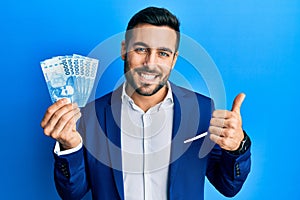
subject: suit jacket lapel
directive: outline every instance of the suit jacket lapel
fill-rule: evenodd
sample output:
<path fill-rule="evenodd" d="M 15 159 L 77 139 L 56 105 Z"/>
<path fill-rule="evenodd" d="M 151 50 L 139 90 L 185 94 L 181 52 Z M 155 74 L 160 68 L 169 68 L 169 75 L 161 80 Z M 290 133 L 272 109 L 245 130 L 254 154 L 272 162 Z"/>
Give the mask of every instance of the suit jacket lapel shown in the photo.
<path fill-rule="evenodd" d="M 177 173 L 179 166 L 184 164 L 181 158 L 184 153 L 188 148 L 190 144 L 184 144 L 184 140 L 195 136 L 197 132 L 198 124 L 199 118 L 199 112 L 198 107 L 194 109 L 193 105 L 197 105 L 198 102 L 196 96 L 190 95 L 188 96 L 181 90 L 175 85 L 171 84 L 173 94 L 174 106 L 173 126 L 172 135 L 171 155 L 171 159 L 169 169 L 168 183 L 169 183 L 168 193 L 169 199 L 173 199 L 173 194 L 179 192 L 171 192 L 179 189 L 173 187 L 173 183 L 175 182 L 175 178 L 180 180 L 180 176 L 183 176 Z"/>
<path fill-rule="evenodd" d="M 180 105 L 176 96 L 174 95 L 173 94 L 174 106 L 173 127 L 172 134 L 171 156 L 170 163 L 171 163 L 169 167 L 168 182 L 169 187 L 168 188 L 169 195 L 168 195 L 170 199 L 171 195 L 173 194 L 172 189 L 173 191 L 172 183 L 174 182 L 177 170 L 179 165 L 179 161 L 177 160 L 176 162 L 176 156 L 178 148 L 180 148 L 181 150 L 180 144 L 177 139 L 176 142 L 174 139 L 178 131 L 178 130 L 180 123 L 181 120 L 180 119 L 181 114 Z"/>
<path fill-rule="evenodd" d="M 121 95 L 122 89 L 121 87 L 115 91 L 112 95 L 111 100 L 111 105 L 106 108 L 106 131 L 108 139 L 109 152 L 110 156 L 111 164 L 111 168 L 112 168 L 115 181 L 119 195 L 121 199 L 124 199 L 124 187 L 123 183 L 122 164 L 121 138 L 120 122 L 121 118 Z"/>
<path fill-rule="evenodd" d="M 174 107 L 173 122 L 172 138 L 171 153 L 171 157 L 169 169 L 168 180 L 169 185 L 168 189 L 168 193 L 169 199 L 173 199 L 171 194 L 174 194 L 173 189 L 173 183 L 174 183 L 178 168 L 180 164 L 178 157 L 183 148 L 183 140 L 181 139 L 181 135 L 180 132 L 179 134 L 182 116 L 181 110 L 182 112 L 181 103 L 182 95 L 183 95 L 177 88 L 175 85 L 171 85 L 173 94 Z"/>

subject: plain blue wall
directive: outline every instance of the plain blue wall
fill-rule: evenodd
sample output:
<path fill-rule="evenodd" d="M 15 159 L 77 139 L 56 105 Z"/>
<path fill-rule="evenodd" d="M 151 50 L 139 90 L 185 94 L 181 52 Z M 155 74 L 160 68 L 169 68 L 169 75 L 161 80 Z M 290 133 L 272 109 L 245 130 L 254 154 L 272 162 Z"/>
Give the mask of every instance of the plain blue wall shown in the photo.
<path fill-rule="evenodd" d="M 191 37 L 204 47 L 218 67 L 224 82 L 229 110 L 233 99 L 238 92 L 245 91 L 247 97 L 242 107 L 243 123 L 253 142 L 252 151 L 253 168 L 242 190 L 234 199 L 244 200 L 277 199 L 300 200 L 299 161 L 298 149 L 299 133 L 299 83 L 300 21 L 300 2 L 295 0 L 241 0 L 169 0 L 165 1 L 149 0 L 71 0 L 21 1 L 11 0 L 0 3 L 0 8 L 1 82 L 1 132 L 0 199 L 58 199 L 53 182 L 53 164 L 52 149 L 54 141 L 44 136 L 39 124 L 44 112 L 51 102 L 39 64 L 41 60 L 57 55 L 77 53 L 86 55 L 101 42 L 115 34 L 124 31 L 128 20 L 135 12 L 147 6 L 152 5 L 168 8 L 178 16 L 182 22 L 181 31 Z M 206 200 L 227 199 L 214 190 L 210 184 L 206 184 Z"/>

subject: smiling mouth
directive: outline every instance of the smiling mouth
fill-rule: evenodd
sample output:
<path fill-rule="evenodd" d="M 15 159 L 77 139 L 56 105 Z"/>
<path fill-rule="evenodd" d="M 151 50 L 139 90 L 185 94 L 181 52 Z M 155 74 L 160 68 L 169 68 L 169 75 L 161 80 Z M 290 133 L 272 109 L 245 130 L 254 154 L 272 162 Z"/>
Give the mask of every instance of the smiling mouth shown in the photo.
<path fill-rule="evenodd" d="M 153 81 L 160 75 L 150 73 L 140 72 L 138 73 L 141 78 L 142 81 Z"/>

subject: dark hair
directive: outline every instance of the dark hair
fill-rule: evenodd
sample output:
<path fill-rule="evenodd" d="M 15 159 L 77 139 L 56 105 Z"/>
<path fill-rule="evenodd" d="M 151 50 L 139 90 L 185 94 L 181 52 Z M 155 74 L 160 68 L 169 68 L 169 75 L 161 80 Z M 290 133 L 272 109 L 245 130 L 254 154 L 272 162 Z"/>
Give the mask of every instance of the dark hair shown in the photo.
<path fill-rule="evenodd" d="M 176 45 L 176 51 L 178 50 L 180 38 L 180 23 L 177 17 L 171 13 L 171 12 L 164 8 L 150 7 L 148 7 L 144 9 L 135 14 L 130 20 L 128 24 L 126 29 L 126 33 L 125 37 L 126 41 L 129 41 L 129 38 L 128 31 L 135 28 L 137 25 L 142 24 L 150 24 L 156 26 L 167 26 L 176 31 L 177 38 Z"/>

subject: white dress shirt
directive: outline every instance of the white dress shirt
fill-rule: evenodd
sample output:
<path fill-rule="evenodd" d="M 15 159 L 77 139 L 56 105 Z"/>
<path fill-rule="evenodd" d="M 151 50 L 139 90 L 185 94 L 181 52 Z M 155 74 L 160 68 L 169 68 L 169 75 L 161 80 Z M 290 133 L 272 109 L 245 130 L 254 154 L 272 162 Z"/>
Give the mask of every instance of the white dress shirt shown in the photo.
<path fill-rule="evenodd" d="M 164 100 L 151 108 L 145 112 L 135 104 L 133 100 L 126 94 L 125 89 L 126 82 L 123 86 L 122 101 L 121 124 L 121 137 L 122 159 L 122 164 L 124 187 L 124 192 L 125 200 L 163 200 L 167 199 L 168 168 L 170 159 L 170 151 L 172 135 L 173 119 L 173 98 L 170 85 L 168 82 L 168 93 Z"/>
<path fill-rule="evenodd" d="M 135 104 L 133 100 L 126 94 L 125 90 L 126 82 L 123 85 L 121 115 L 121 139 L 122 161 L 122 165 L 124 189 L 124 194 L 125 200 L 167 200 L 167 194 L 168 168 L 169 167 L 171 146 L 173 121 L 173 98 L 169 81 L 167 85 L 168 92 L 164 100 L 147 111 L 145 112 Z M 75 148 L 63 151 L 60 151 L 60 147 L 57 141 L 54 150 L 54 151 L 58 156 L 72 153 L 77 151 L 82 148 L 82 142 Z"/>

